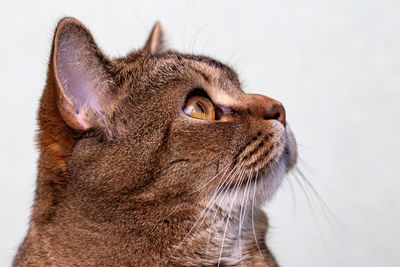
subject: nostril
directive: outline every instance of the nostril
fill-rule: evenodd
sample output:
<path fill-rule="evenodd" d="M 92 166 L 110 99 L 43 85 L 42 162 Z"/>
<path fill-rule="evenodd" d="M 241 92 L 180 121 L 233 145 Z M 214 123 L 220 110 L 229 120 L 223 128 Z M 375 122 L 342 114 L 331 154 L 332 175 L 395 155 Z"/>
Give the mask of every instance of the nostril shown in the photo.
<path fill-rule="evenodd" d="M 277 120 L 283 124 L 284 126 L 286 125 L 285 110 L 283 106 L 281 105 L 274 105 L 270 111 L 264 116 L 264 120 Z"/>
<path fill-rule="evenodd" d="M 268 120 L 272 119 L 274 120 L 278 120 L 281 115 L 278 111 L 277 113 L 276 113 L 271 117 L 268 115 L 267 114 L 264 118 L 264 120 Z"/>

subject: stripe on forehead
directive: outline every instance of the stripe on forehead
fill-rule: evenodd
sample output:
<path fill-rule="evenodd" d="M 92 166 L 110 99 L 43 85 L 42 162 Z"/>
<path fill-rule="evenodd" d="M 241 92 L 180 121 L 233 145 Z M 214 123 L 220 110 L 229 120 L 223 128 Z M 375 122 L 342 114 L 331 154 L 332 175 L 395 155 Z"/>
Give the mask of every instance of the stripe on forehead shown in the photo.
<path fill-rule="evenodd" d="M 156 55 L 157 58 L 172 59 L 177 59 L 178 61 L 185 60 L 193 62 L 197 62 L 202 63 L 209 66 L 210 67 L 217 70 L 220 70 L 220 75 L 224 75 L 224 76 L 238 87 L 240 87 L 240 83 L 238 78 L 235 72 L 229 67 L 218 61 L 208 57 L 204 56 L 185 54 L 181 54 L 177 52 L 173 51 L 168 51 L 167 53 Z"/>
<path fill-rule="evenodd" d="M 209 85 L 207 92 L 215 104 L 226 106 L 233 106 L 237 103 L 237 99 L 240 92 L 237 86 L 231 80 L 227 81 L 225 77 L 223 77 L 221 69 L 215 68 L 204 63 L 196 61 L 192 61 L 191 63 L 194 71 L 202 75 Z"/>
<path fill-rule="evenodd" d="M 156 56 L 159 58 L 176 60 L 182 62 L 186 62 L 190 65 L 192 70 L 199 74 L 211 87 L 207 92 L 215 103 L 226 106 L 234 106 L 240 97 L 244 92 L 240 88 L 240 84 L 236 73 L 229 67 L 209 57 L 192 55 L 182 54 L 172 51 Z"/>
<path fill-rule="evenodd" d="M 225 65 L 220 62 L 208 57 L 203 56 L 189 55 L 180 55 L 184 58 L 188 60 L 192 60 L 201 63 L 205 64 L 214 69 L 216 69 L 221 70 L 219 74 L 224 76 L 224 78 L 227 78 L 231 82 L 240 88 L 240 84 L 237 76 L 235 72 L 229 67 Z"/>

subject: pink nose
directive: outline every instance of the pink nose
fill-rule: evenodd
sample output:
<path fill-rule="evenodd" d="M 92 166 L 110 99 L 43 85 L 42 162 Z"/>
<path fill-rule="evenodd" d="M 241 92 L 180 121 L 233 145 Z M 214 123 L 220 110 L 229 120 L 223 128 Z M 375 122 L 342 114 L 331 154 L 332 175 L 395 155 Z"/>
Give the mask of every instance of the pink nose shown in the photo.
<path fill-rule="evenodd" d="M 266 113 L 264 117 L 265 120 L 269 120 L 272 119 L 277 120 L 283 124 L 285 127 L 286 123 L 286 115 L 285 110 L 282 104 L 279 103 L 272 106 Z"/>
<path fill-rule="evenodd" d="M 266 96 L 255 94 L 248 94 L 245 99 L 246 105 L 250 115 L 254 117 L 261 118 L 265 120 L 277 120 L 285 126 L 286 124 L 286 113 L 284 108 L 282 104 L 278 101 L 273 99 Z"/>

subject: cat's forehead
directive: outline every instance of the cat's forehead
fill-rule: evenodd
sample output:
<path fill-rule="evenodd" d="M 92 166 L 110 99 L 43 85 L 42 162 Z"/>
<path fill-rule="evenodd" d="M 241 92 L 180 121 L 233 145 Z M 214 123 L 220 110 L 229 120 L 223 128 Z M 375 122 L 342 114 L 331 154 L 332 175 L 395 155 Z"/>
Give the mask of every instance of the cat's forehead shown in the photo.
<path fill-rule="evenodd" d="M 216 72 L 224 78 L 230 80 L 231 82 L 239 84 L 238 77 L 234 70 L 233 70 L 228 66 L 212 58 L 205 56 L 199 55 L 185 54 L 175 53 L 171 54 L 167 53 L 162 55 L 157 58 L 166 59 L 173 59 L 179 62 L 184 62 L 201 68 L 207 73 L 211 72 L 212 73 Z"/>
<path fill-rule="evenodd" d="M 228 66 L 212 58 L 205 56 L 197 55 L 183 54 L 175 53 L 173 57 L 169 54 L 165 54 L 160 56 L 160 58 L 165 59 L 173 59 L 179 62 L 187 63 L 188 66 L 193 68 L 194 70 L 199 71 L 206 80 L 209 81 L 213 78 L 218 79 L 227 80 L 235 85 L 235 86 L 240 87 L 240 83 L 237 74 Z"/>
<path fill-rule="evenodd" d="M 156 56 L 160 66 L 174 67 L 172 69 L 179 70 L 177 75 L 182 75 L 191 78 L 200 84 L 204 84 L 204 89 L 208 90 L 208 93 L 215 96 L 220 100 L 224 99 L 226 103 L 231 101 L 235 98 L 239 97 L 243 92 L 241 88 L 239 79 L 235 71 L 228 66 L 216 60 L 209 57 L 197 55 L 183 54 L 171 52 Z"/>
<path fill-rule="evenodd" d="M 124 84 L 128 84 L 127 93 L 131 92 L 136 95 L 139 91 L 141 95 L 165 94 L 169 94 L 185 96 L 193 89 L 203 89 L 217 104 L 230 105 L 236 102 L 244 93 L 241 88 L 238 76 L 232 68 L 216 60 L 209 57 L 196 55 L 183 54 L 173 51 L 168 51 L 162 54 L 152 55 L 139 51 L 124 58 L 115 60 L 123 64 L 119 79 Z"/>

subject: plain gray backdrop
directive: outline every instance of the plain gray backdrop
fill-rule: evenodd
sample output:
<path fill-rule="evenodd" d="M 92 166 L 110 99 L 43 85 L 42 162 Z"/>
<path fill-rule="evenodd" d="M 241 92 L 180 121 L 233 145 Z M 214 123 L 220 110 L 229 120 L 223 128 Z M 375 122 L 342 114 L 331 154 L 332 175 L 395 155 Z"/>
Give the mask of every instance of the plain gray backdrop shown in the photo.
<path fill-rule="evenodd" d="M 54 27 L 62 16 L 75 16 L 87 25 L 104 51 L 111 56 L 120 56 L 135 48 L 141 48 L 156 19 L 161 21 L 171 47 L 181 51 L 212 56 L 234 67 L 239 74 L 246 92 L 266 94 L 283 102 L 287 111 L 287 117 L 298 140 L 300 155 L 299 168 L 323 200 L 319 199 L 304 179 L 294 174 L 288 176 L 272 201 L 266 205 L 271 225 L 268 235 L 268 243 L 282 266 L 400 266 L 399 244 L 400 240 L 400 164 L 399 159 L 400 139 L 400 0 L 375 0 L 227 1 L 163 1 L 159 0 L 141 1 L 134 0 L 114 1 L 21 1 L 1 0 L 0 5 L 0 126 L 0 266 L 8 266 L 26 232 L 36 179 L 36 163 L 38 155 L 34 142 L 38 104 L 45 82 L 47 64 Z"/>

